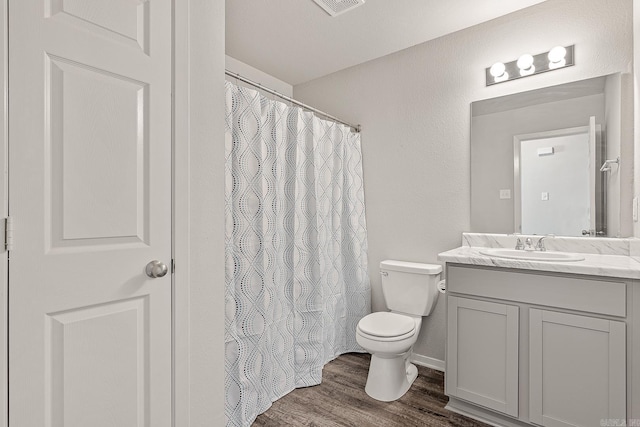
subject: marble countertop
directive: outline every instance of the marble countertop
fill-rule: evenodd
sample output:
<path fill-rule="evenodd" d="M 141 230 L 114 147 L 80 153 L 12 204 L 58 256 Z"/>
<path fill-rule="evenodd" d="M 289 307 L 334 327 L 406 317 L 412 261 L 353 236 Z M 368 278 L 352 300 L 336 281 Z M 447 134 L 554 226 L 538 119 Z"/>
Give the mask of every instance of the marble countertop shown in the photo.
<path fill-rule="evenodd" d="M 602 251 L 606 253 L 588 253 L 593 251 L 582 251 L 577 248 L 571 252 L 580 253 L 585 259 L 581 261 L 563 262 L 526 260 L 494 257 L 483 255 L 479 252 L 488 247 L 511 247 L 506 245 L 484 244 L 481 240 L 468 238 L 468 236 L 463 236 L 463 246 L 438 254 L 438 260 L 445 262 L 484 266 L 531 270 L 563 273 L 593 275 L 604 277 L 632 279 L 640 279 L 640 261 L 635 257 L 615 251 Z M 476 243 L 478 246 L 470 246 L 469 243 Z"/>

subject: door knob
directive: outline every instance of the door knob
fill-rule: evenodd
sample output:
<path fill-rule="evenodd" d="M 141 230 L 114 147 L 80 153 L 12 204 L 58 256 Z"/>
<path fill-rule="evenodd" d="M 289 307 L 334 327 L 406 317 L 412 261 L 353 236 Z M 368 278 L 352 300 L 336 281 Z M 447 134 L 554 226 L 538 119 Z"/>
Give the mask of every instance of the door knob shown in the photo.
<path fill-rule="evenodd" d="M 157 260 L 153 260 L 146 265 L 145 271 L 148 276 L 152 278 L 157 278 L 165 276 L 167 274 L 168 270 L 167 266 L 163 263 Z"/>

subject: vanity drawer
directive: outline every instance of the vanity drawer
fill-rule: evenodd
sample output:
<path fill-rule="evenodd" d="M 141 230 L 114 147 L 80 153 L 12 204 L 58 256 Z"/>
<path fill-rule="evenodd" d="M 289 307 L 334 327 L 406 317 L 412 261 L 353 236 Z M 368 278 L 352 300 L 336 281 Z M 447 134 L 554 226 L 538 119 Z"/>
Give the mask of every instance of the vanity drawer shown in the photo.
<path fill-rule="evenodd" d="M 609 281 L 578 277 L 559 276 L 544 272 L 525 272 L 512 270 L 465 266 L 448 264 L 447 271 L 447 291 L 492 298 L 568 309 L 621 317 L 626 317 L 626 283 L 614 280 Z"/>

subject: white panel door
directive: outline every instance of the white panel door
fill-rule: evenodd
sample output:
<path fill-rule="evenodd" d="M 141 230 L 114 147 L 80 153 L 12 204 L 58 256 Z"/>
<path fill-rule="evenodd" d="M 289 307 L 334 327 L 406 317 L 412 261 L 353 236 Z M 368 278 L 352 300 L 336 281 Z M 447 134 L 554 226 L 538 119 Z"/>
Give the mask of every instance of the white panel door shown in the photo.
<path fill-rule="evenodd" d="M 545 234 L 550 233 L 571 236 L 582 236 L 582 230 L 590 230 L 591 220 L 595 221 L 595 201 L 590 183 L 590 168 L 592 163 L 590 155 L 589 127 L 583 126 L 514 136 L 514 192 L 516 231 L 526 234 Z"/>
<path fill-rule="evenodd" d="M 9 406 L 11 427 L 90 427 L 171 426 L 171 274 L 152 279 L 145 274 L 145 267 L 152 259 L 171 264 L 171 0 L 17 0 L 9 2 L 9 136 L 10 214 L 14 220 L 15 246 L 10 253 L 9 302 Z"/>

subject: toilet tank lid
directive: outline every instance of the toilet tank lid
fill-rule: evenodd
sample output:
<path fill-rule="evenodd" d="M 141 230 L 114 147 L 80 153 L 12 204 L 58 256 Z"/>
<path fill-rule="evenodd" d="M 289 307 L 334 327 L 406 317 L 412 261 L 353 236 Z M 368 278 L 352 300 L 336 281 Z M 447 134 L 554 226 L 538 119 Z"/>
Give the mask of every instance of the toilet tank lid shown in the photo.
<path fill-rule="evenodd" d="M 419 274 L 438 274 L 442 272 L 442 266 L 437 264 L 430 264 L 410 262 L 403 261 L 389 260 L 385 260 L 380 263 L 380 270 L 387 270 L 405 272 Z"/>

